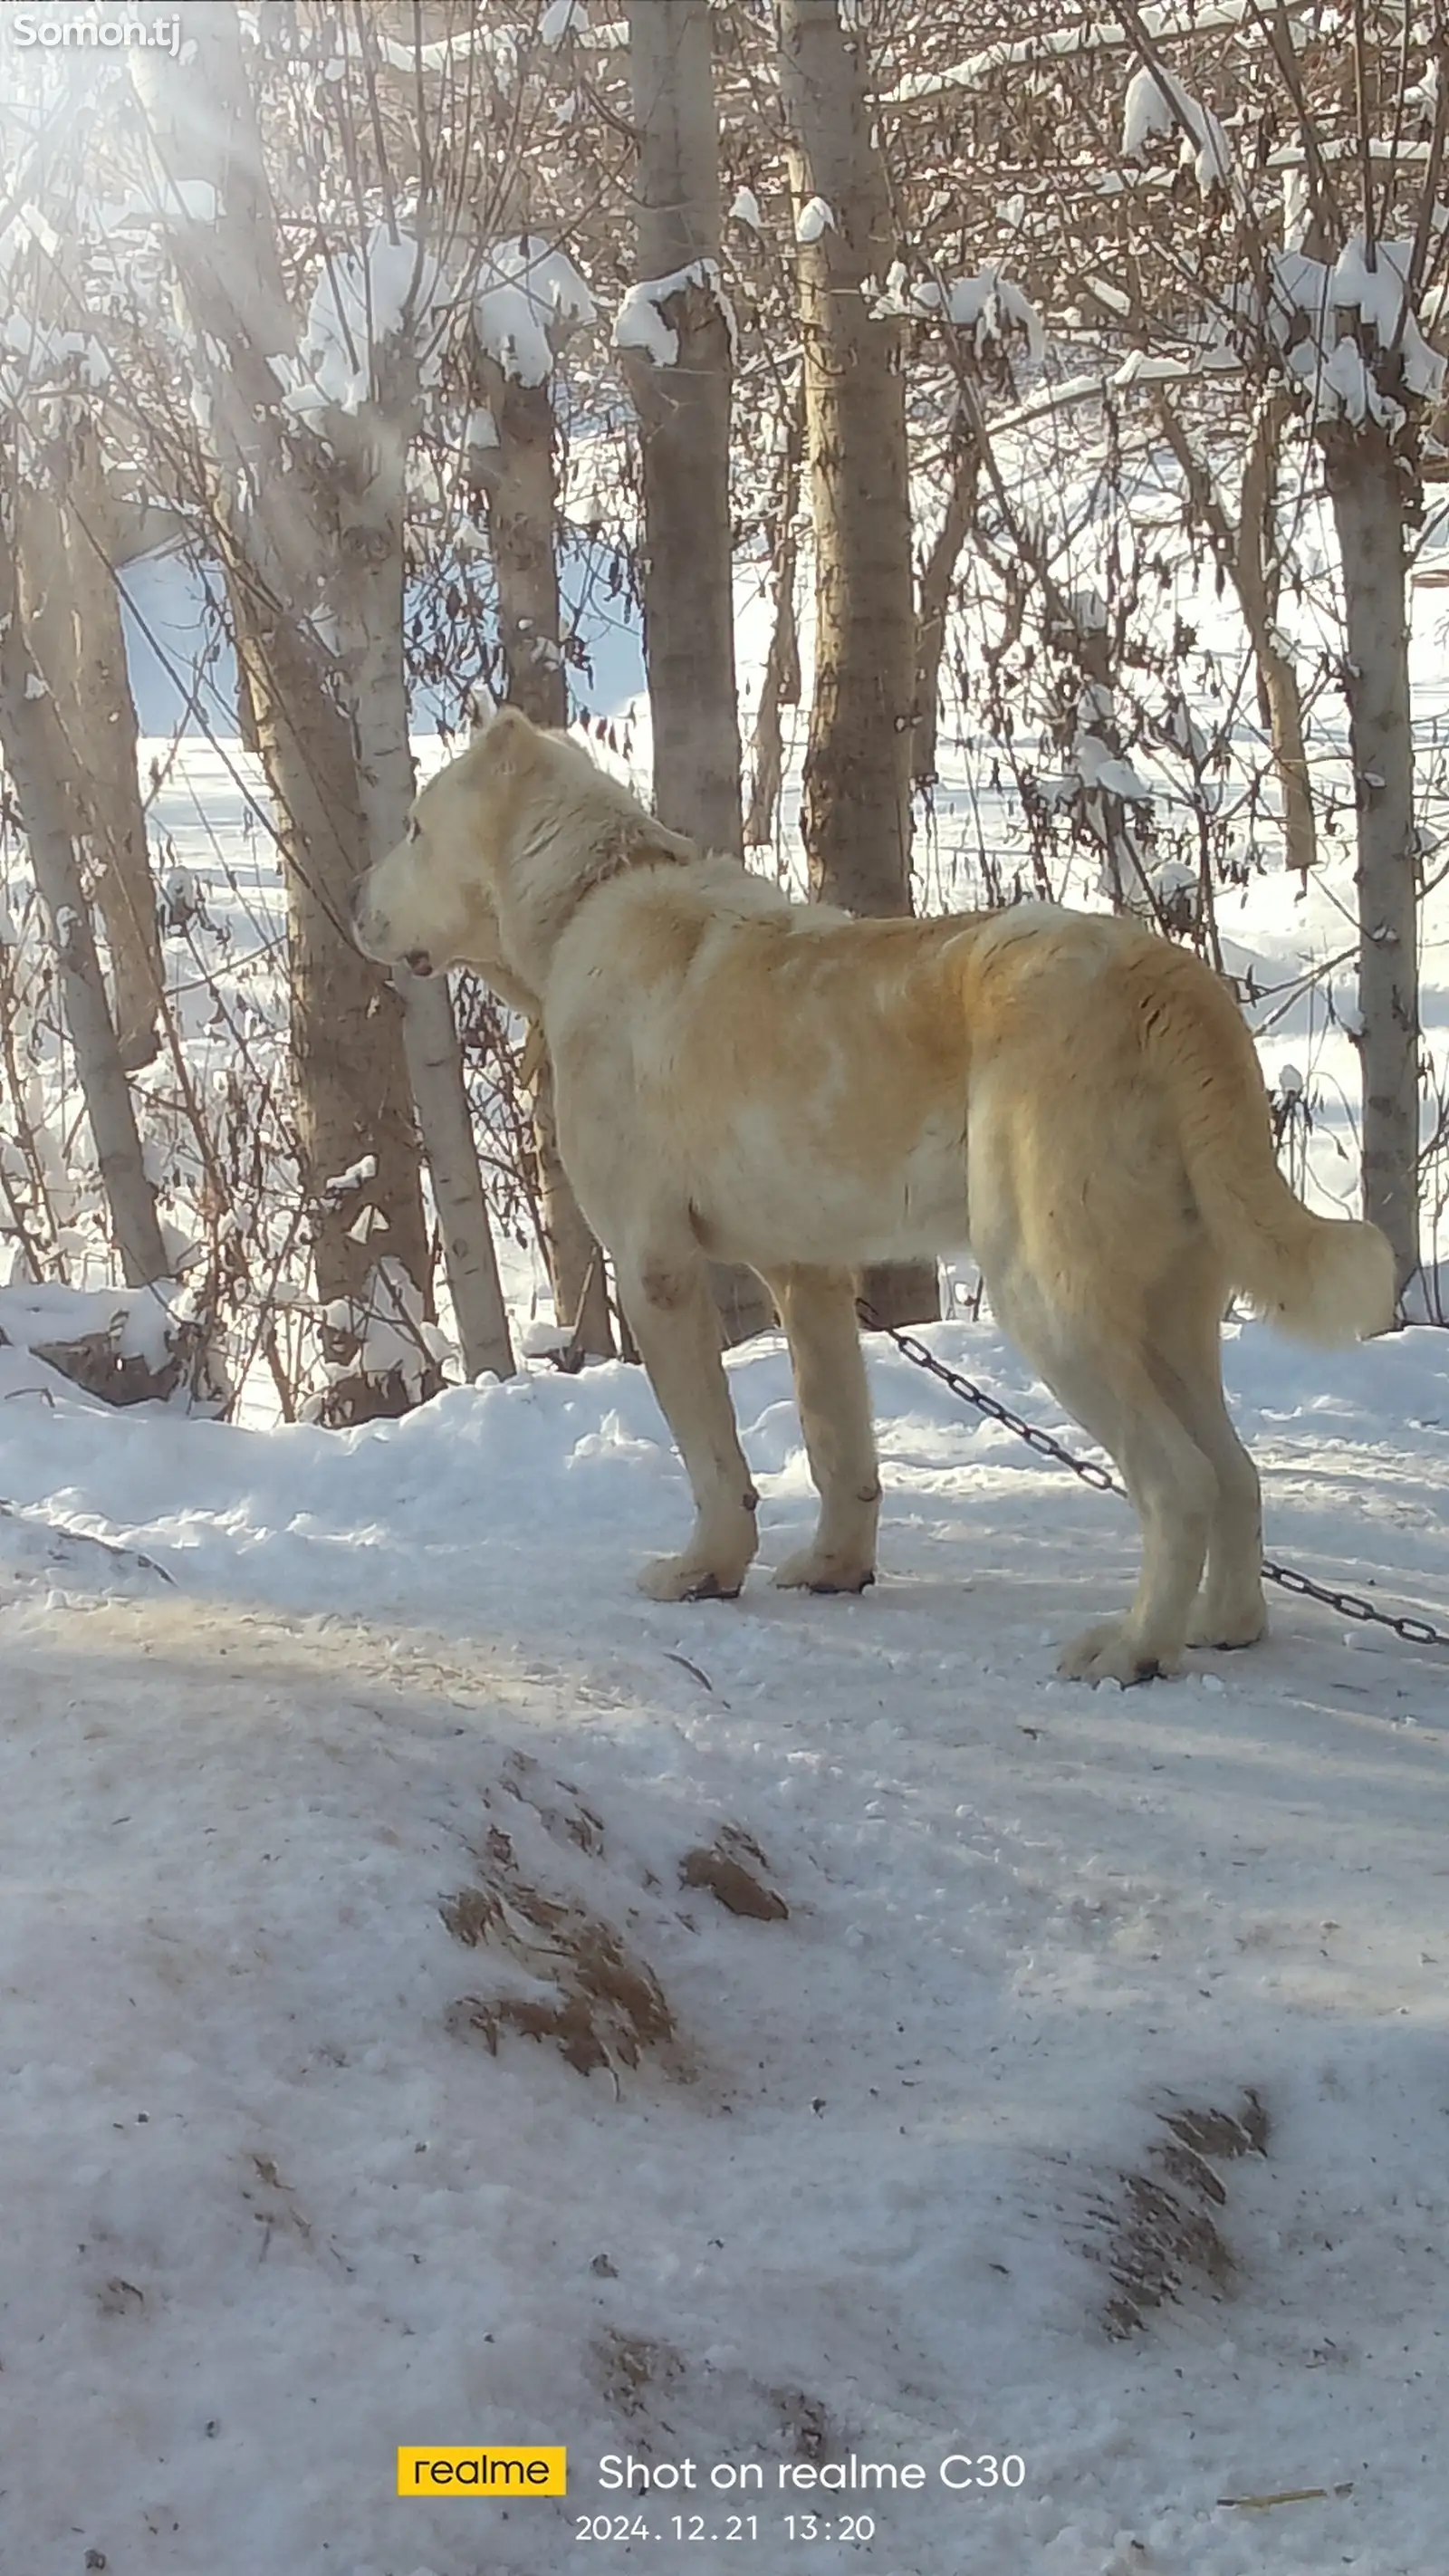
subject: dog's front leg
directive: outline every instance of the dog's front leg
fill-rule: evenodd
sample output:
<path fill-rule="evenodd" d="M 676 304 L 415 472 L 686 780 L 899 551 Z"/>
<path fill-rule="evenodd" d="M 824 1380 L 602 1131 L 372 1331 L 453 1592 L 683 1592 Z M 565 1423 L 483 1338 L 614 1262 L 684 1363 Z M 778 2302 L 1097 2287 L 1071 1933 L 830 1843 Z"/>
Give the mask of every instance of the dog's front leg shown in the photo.
<path fill-rule="evenodd" d="M 651 1562 L 640 1577 L 640 1588 L 657 1601 L 735 1597 L 757 1547 L 756 1498 L 740 1444 L 720 1354 L 719 1327 L 703 1261 L 696 1254 L 617 1261 L 618 1282 L 622 1301 L 656 1396 L 680 1452 L 696 1504 L 696 1524 L 684 1554 Z"/>

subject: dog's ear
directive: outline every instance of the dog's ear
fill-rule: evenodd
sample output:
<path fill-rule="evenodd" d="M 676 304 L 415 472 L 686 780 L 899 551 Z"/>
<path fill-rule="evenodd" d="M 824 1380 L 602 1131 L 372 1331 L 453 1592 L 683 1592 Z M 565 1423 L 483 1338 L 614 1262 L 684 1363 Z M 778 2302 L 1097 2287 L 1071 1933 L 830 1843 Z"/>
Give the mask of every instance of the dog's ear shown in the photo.
<path fill-rule="evenodd" d="M 536 729 L 528 717 L 516 706 L 507 703 L 497 708 L 483 730 L 491 758 L 501 765 L 517 768 L 525 763 L 537 738 Z"/>

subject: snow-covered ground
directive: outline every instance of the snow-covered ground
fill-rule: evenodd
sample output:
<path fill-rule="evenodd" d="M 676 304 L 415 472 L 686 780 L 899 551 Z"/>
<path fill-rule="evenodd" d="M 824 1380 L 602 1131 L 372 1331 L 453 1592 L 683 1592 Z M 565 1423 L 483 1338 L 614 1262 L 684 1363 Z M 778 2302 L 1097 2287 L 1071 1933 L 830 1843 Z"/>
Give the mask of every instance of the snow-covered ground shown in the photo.
<path fill-rule="evenodd" d="M 278 1426 L 270 1377 L 253 1364 L 231 1425 L 92 1404 L 18 1346 L 0 1355 L 0 2060 L 12 2229 L 0 2250 L 0 2569 L 226 2576 L 555 2576 L 593 2548 L 630 2567 L 975 2576 L 1442 2576 L 1449 2493 L 1439 2428 L 1449 2327 L 1449 1849 L 1443 1831 L 1449 1659 L 1280 1596 L 1267 1646 L 1128 1696 L 1056 1683 L 1054 1645 L 1128 1590 L 1136 1546 L 1126 1509 L 1082 1490 L 889 1353 L 873 1362 L 887 1465 L 886 1579 L 859 1603 L 778 1596 L 760 1571 L 739 1605 L 662 1609 L 631 1589 L 636 1562 L 679 1538 L 683 1477 L 640 1373 L 615 1367 L 447 1392 L 417 1415 L 347 1435 Z M 1449 1339 L 1423 1330 L 1328 1359 L 1251 1329 L 1228 1338 L 1229 1384 L 1267 1477 L 1270 1546 L 1308 1571 L 1449 1623 Z M 280 888 L 254 770 L 230 739 L 144 746 L 161 883 L 180 882 L 168 969 L 190 1080 L 209 1099 L 239 1079 L 270 1154 L 268 1074 L 286 1051 Z M 1353 947 L 1344 843 L 1304 893 L 1273 870 L 1218 899 L 1228 966 L 1254 977 L 1265 1073 L 1296 1064 L 1315 1120 L 1288 1163 L 1315 1204 L 1349 1203 L 1356 1160 L 1350 971 L 1305 972 Z M 783 1351 L 766 1342 L 730 1363 L 773 1561 L 796 1545 L 812 1510 Z M 567 2500 L 399 2502 L 396 2446 L 566 2442 Z M 1020 846 L 1020 811 L 948 737 L 928 857 L 932 899 L 976 900 L 972 848 Z M 1115 2339 L 1108 2313 L 1164 2206 L 1201 2238 L 1180 2298 Z M 930 1337 L 1026 1414 L 1074 1434 L 988 1325 Z M 1266 2113 L 1266 2148 L 1185 2171 L 1164 2115 L 1244 2112 Z M 647 718 L 625 629 L 600 643 L 594 702 L 647 764 Z M 681 1871 L 713 1848 L 789 1908 L 741 1918 Z M 1424 922 L 1425 1023 L 1436 1057 L 1449 1023 L 1443 892 Z M 850 2457 L 926 2476 L 914 2493 L 780 2484 Z M 697 2486 L 621 2495 L 599 2479 L 605 2456 L 696 2464 Z M 500 1238 L 519 1330 L 544 1292 L 537 1258 Z M 160 581 L 140 603 L 171 659 L 195 617 Z M 994 2486 L 947 2490 L 940 2465 L 957 2454 L 1012 2463 Z M 1439 634 L 1424 617 L 1419 701 L 1437 743 Z M 195 1196 L 181 1149 L 167 1207 L 185 1238 Z M 269 1174 L 279 1246 L 294 1213 L 284 1157 Z M 766 619 L 742 597 L 742 659 L 758 668 Z M 577 2537 L 605 2514 L 659 2536 Z M 141 1079 L 166 1134 L 167 1065 Z M 90 1186 L 71 1141 L 78 1229 Z M 707 2484 L 756 2463 L 760 2488 Z"/>
<path fill-rule="evenodd" d="M 886 1461 L 885 1579 L 859 1602 L 782 1596 L 757 1572 L 740 1604 L 661 1609 L 630 1588 L 639 1557 L 675 1542 L 687 1509 L 680 1473 L 641 1375 L 619 1366 L 446 1393 L 417 1415 L 352 1433 L 244 1429 L 92 1404 L 14 1349 L 0 1351 L 0 2043 L 10 2224 L 0 2251 L 0 2561 L 25 2576 L 96 2566 L 214 2576 L 550 2576 L 575 2564 L 932 2576 L 1433 2576 L 1444 2564 L 1449 2175 L 1449 1661 L 1282 1599 L 1266 1646 L 1130 1695 L 1056 1683 L 1052 1644 L 1128 1584 L 1129 1516 L 983 1425 L 894 1353 L 873 1361 Z M 1249 1329 L 1228 1339 L 1231 1389 L 1267 1475 L 1270 1545 L 1308 1570 L 1445 1618 L 1449 1341 L 1425 1330 L 1326 1360 Z M 1113 2247 L 1161 2167 L 1165 2110 L 1237 2111 L 1251 2091 L 1267 2113 L 1266 2151 L 1215 2164 L 1231 2279 L 1196 2278 L 1124 2341 L 1106 2331 Z M 782 1349 L 767 1341 L 731 1361 L 770 1562 L 797 1542 L 811 1508 Z M 396 2445 L 566 2442 L 565 2501 L 397 2500 Z M 1041 1421 L 1061 1419 L 990 1329 L 950 1326 L 935 1343 Z M 680 1872 L 718 1837 L 789 1915 L 741 1918 Z M 915 2493 L 781 2489 L 780 2472 L 848 2458 L 927 2470 Z M 608 2492 L 601 2458 L 696 2463 L 696 2491 Z M 1024 2462 L 1019 2489 L 944 2489 L 939 2466 L 954 2454 Z M 579 2521 L 624 2508 L 654 2539 L 576 2540 Z M 710 2491 L 708 2469 L 753 2462 L 761 2489 Z M 831 2539 L 788 2538 L 810 2509 L 838 2518 Z M 560 2038 L 526 2037 L 508 2016 L 561 2015 Z M 875 2537 L 839 2538 L 838 2516 L 865 2510 Z"/>

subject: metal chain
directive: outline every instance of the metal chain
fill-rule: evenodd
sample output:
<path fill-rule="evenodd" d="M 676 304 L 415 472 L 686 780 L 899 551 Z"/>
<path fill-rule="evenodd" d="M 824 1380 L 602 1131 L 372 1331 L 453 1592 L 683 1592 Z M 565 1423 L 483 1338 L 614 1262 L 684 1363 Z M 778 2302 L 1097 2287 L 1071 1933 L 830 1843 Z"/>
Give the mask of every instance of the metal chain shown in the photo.
<path fill-rule="evenodd" d="M 860 1319 L 871 1329 L 882 1331 L 908 1359 L 947 1386 L 957 1397 L 1019 1437 L 1034 1451 L 1067 1468 L 1087 1486 L 1131 1500 L 1119 1479 L 1095 1461 L 1079 1457 L 1043 1429 L 1028 1422 L 930 1351 L 917 1337 L 881 1322 L 867 1304 L 859 1302 Z M 1294 1595 L 1316 1600 L 1352 1621 L 1383 1626 L 1407 1643 L 1449 1649 L 1449 1632 L 1410 1614 L 1390 1614 L 1357 1594 L 1323 1585 L 1295 1568 L 1267 1558 L 1261 1566 L 1264 1580 Z"/>

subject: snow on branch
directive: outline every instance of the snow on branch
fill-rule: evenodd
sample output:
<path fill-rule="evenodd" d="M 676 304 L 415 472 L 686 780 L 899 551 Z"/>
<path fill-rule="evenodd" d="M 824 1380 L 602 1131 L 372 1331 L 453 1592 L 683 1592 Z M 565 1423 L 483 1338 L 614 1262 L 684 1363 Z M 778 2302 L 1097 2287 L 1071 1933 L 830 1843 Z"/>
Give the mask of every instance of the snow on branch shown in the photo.
<path fill-rule="evenodd" d="M 679 361 L 679 334 L 665 316 L 664 308 L 672 298 L 684 294 L 693 286 L 713 298 L 726 325 L 732 363 L 737 351 L 738 331 L 735 313 L 723 286 L 719 262 L 704 257 L 664 277 L 639 281 L 626 292 L 613 325 L 613 344 L 617 349 L 642 351 L 657 366 L 672 367 Z"/>
<path fill-rule="evenodd" d="M 104 385 L 112 374 L 110 359 L 95 337 L 36 322 L 19 311 L 10 311 L 0 323 L 0 381 L 12 395 L 21 384 L 53 386 L 58 381 L 94 390 Z"/>
<path fill-rule="evenodd" d="M 445 71 L 476 57 L 485 60 L 501 80 L 512 80 L 517 68 L 517 40 L 511 31 L 480 26 L 460 27 L 442 37 L 412 46 L 397 39 L 375 25 L 370 36 L 383 62 L 391 68 L 410 74 L 420 68 L 427 71 Z"/>
<path fill-rule="evenodd" d="M 819 240 L 827 229 L 836 229 L 835 216 L 828 202 L 820 195 L 813 195 L 800 209 L 795 222 L 795 238 L 798 243 L 808 246 Z"/>
<path fill-rule="evenodd" d="M 213 182 L 199 178 L 171 178 L 154 171 L 148 175 L 143 192 L 131 192 L 123 201 L 97 209 L 103 231 L 111 232 L 150 227 L 160 223 L 214 226 L 220 219 L 220 200 Z"/>
<path fill-rule="evenodd" d="M 903 262 L 895 262 L 883 287 L 869 278 L 861 286 L 873 318 L 901 317 L 920 318 L 940 313 L 954 329 L 971 335 L 977 357 L 1005 344 L 1014 328 L 1025 336 L 1030 357 L 1038 362 L 1046 353 L 1046 333 L 1036 309 L 1020 288 L 990 263 L 976 274 L 951 281 L 926 280 L 913 284 Z"/>
<path fill-rule="evenodd" d="M 1183 133 L 1183 160 L 1191 160 L 1200 194 L 1206 197 L 1217 187 L 1230 186 L 1233 166 L 1226 134 L 1216 116 L 1198 102 L 1170 72 L 1144 65 L 1131 77 L 1124 99 L 1122 157 L 1140 161 L 1149 140 L 1168 137 L 1179 128 Z"/>
<path fill-rule="evenodd" d="M 296 418 L 317 423 L 329 407 L 353 415 L 379 393 L 376 358 L 387 345 L 420 349 L 423 381 L 430 381 L 440 367 L 444 326 L 456 303 L 456 292 L 437 254 L 424 252 L 413 236 L 376 226 L 363 254 L 349 251 L 334 256 L 315 285 L 298 359 L 276 354 L 268 361 L 282 390 L 282 409 Z"/>
<path fill-rule="evenodd" d="M 1054 60 L 1136 48 L 1137 34 L 1119 20 L 1083 21 L 1016 40 L 1002 40 L 944 71 L 905 76 L 879 103 L 885 107 L 915 106 L 957 92 L 981 88 L 997 71 L 1032 68 Z M 1152 39 L 1165 42 L 1261 24 L 1263 0 L 1171 0 L 1171 4 L 1144 8 L 1141 25 Z M 1289 17 L 1301 16 L 1307 0 L 1290 0 Z"/>
<path fill-rule="evenodd" d="M 528 386 L 545 382 L 553 370 L 556 334 L 576 324 L 594 320 L 594 298 L 575 264 L 563 250 L 527 234 L 496 243 L 484 256 L 475 292 L 474 320 L 480 343 L 508 378 Z"/>
<path fill-rule="evenodd" d="M 1403 389 L 1411 396 L 1431 400 L 1443 387 L 1447 362 L 1428 343 L 1410 306 L 1409 286 L 1415 245 L 1407 241 L 1376 241 L 1371 265 L 1362 233 L 1354 234 L 1331 266 L 1295 249 L 1270 255 L 1267 312 L 1261 317 L 1284 372 L 1317 424 L 1342 418 L 1356 428 L 1370 421 L 1393 432 L 1404 423 L 1404 406 L 1379 385 L 1361 334 L 1371 335 L 1380 350 L 1398 348 Z M 1248 310 L 1253 300 L 1246 291 L 1238 297 L 1240 310 Z"/>
<path fill-rule="evenodd" d="M 589 22 L 584 0 L 549 0 L 539 24 L 538 37 L 541 44 L 551 49 L 557 47 L 570 37 L 587 39 Z"/>

